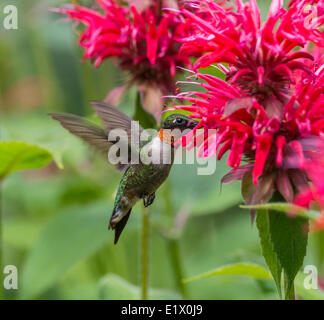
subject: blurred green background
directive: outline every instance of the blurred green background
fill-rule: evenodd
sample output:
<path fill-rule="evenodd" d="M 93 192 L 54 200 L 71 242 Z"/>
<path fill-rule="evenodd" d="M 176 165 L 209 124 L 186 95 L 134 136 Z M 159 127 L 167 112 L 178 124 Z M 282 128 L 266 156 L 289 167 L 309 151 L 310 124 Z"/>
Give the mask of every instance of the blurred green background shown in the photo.
<path fill-rule="evenodd" d="M 0 23 L 0 102 L 1 140 L 12 140 L 23 141 L 43 146 L 53 154 L 55 159 L 43 169 L 13 173 L 7 177 L 2 185 L 1 199 L 4 265 L 16 265 L 19 273 L 18 290 L 5 290 L 4 297 L 8 299 L 103 299 L 138 298 L 138 287 L 140 283 L 140 219 L 141 205 L 137 204 L 126 228 L 117 246 L 113 246 L 113 233 L 107 230 L 115 193 L 121 176 L 100 156 L 95 154 L 76 138 L 69 134 L 46 114 L 51 111 L 63 111 L 93 117 L 88 100 L 103 100 L 110 89 L 123 83 L 124 77 L 109 59 L 97 70 L 87 61 L 81 63 L 82 51 L 77 44 L 77 35 L 69 22 L 65 23 L 61 16 L 48 12 L 48 8 L 63 5 L 64 1 L 37 0 L 13 1 L 2 0 L 0 4 L 0 17 L 6 3 L 18 6 L 19 18 L 18 30 L 5 30 Z M 226 161 L 218 162 L 216 174 L 209 176 L 197 176 L 197 165 L 175 165 L 167 182 L 157 193 L 157 198 L 151 208 L 150 279 L 150 298 L 171 299 L 182 298 L 175 281 L 168 235 L 176 216 L 185 218 L 186 222 L 178 236 L 182 264 L 185 278 L 228 264 L 247 261 L 265 266 L 261 253 L 256 227 L 252 226 L 248 212 L 238 208 L 241 200 L 239 183 L 220 188 L 220 178 L 228 171 Z M 273 281 L 255 279 L 244 276 L 220 276 L 186 284 L 187 297 L 194 299 L 278 299 Z M 323 234 L 311 235 L 305 264 L 314 264 L 322 271 L 324 253 Z M 134 101 L 135 93 L 133 89 L 123 100 L 120 108 L 132 117 L 134 113 Z M 319 298 L 316 293 L 307 291 L 297 285 L 299 296 L 306 299 Z M 267 11 L 269 1 L 259 1 L 264 16 Z M 78 1 L 89 5 L 92 1 Z"/>

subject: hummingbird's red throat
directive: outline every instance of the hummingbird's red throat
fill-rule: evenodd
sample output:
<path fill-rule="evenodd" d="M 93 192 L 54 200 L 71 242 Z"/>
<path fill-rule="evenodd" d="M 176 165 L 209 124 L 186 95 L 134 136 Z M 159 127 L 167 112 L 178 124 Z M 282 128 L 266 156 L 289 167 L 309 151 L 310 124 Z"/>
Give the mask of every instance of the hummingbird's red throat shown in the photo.
<path fill-rule="evenodd" d="M 165 143 L 172 145 L 174 145 L 175 139 L 174 134 L 173 136 L 171 130 L 163 130 L 163 128 L 161 128 L 158 133 L 158 135 L 161 141 L 163 141 Z"/>

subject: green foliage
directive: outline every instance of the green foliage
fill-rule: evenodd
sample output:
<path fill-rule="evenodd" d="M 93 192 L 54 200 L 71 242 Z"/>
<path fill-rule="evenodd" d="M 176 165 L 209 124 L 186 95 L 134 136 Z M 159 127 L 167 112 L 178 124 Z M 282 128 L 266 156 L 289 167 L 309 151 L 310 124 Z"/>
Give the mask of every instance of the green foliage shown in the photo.
<path fill-rule="evenodd" d="M 270 205 L 264 206 L 252 206 L 258 208 L 257 221 L 257 225 L 261 241 L 262 253 L 275 281 L 280 296 L 281 298 L 281 274 L 283 268 L 285 281 L 284 286 L 286 299 L 294 299 L 294 280 L 303 263 L 306 253 L 308 234 L 308 222 L 306 218 L 299 216 L 290 217 L 285 213 L 279 212 L 278 208 L 287 208 L 281 204 Z M 278 211 L 272 211 L 267 208 L 276 208 Z"/>
<path fill-rule="evenodd" d="M 271 212 L 269 216 L 269 222 L 271 238 L 275 252 L 287 278 L 286 281 L 285 290 L 286 298 L 294 297 L 294 290 L 293 283 L 298 271 L 302 266 L 304 258 L 306 254 L 308 230 L 308 223 L 305 218 L 297 217 L 290 218 L 285 214 L 275 212 Z"/>
<path fill-rule="evenodd" d="M 7 140 L 18 140 L 30 144 L 36 144 L 51 153 L 55 162 L 60 169 L 63 169 L 63 154 L 67 155 L 66 160 L 74 162 L 81 157 L 85 157 L 85 152 L 86 148 L 80 148 L 82 142 L 78 139 L 70 134 L 55 121 L 45 114 L 43 115 L 36 113 L 31 113 L 27 115 L 23 115 L 9 116 L 2 120 L 2 129 L 3 137 Z M 27 131 L 26 128 L 30 128 Z"/>
<path fill-rule="evenodd" d="M 94 68 L 89 61 L 80 63 L 83 52 L 77 45 L 77 35 L 71 28 L 71 23 L 56 23 L 60 17 L 56 14 L 48 12 L 47 7 L 59 7 L 64 0 L 45 1 L 41 7 L 38 0 L 23 1 L 5 0 L 8 4 L 16 4 L 24 27 L 14 32 L 1 32 L 0 53 L 1 87 L 1 140 L 16 141 L 40 148 L 51 154 L 58 167 L 65 170 L 52 169 L 28 175 L 14 174 L 9 175 L 2 186 L 3 236 L 5 254 L 3 264 L 15 264 L 20 272 L 19 290 L 5 292 L 5 298 L 11 299 L 28 298 L 53 299 L 104 299 L 139 298 L 139 245 L 140 211 L 138 205 L 134 209 L 125 232 L 117 246 L 112 245 L 112 233 L 106 229 L 115 193 L 120 177 L 110 166 L 48 116 L 48 112 L 70 112 L 94 119 L 89 100 L 103 100 L 111 89 L 124 83 L 125 77 L 115 66 L 112 61 L 106 61 L 98 68 Z M 153 299 L 180 299 L 173 276 L 167 242 L 157 231 L 160 225 L 173 226 L 175 214 L 183 211 L 189 214 L 178 240 L 185 276 L 199 274 L 204 270 L 210 270 L 217 266 L 231 266 L 249 261 L 251 265 L 261 266 L 263 261 L 260 252 L 260 240 L 255 227 L 251 227 L 250 220 L 243 210 L 236 208 L 241 201 L 239 182 L 220 187 L 220 179 L 229 170 L 225 160 L 217 163 L 216 173 L 209 176 L 197 176 L 197 165 L 175 165 L 166 184 L 157 193 L 156 199 L 151 208 L 150 253 L 150 282 L 149 297 Z M 232 271 L 220 276 L 209 277 L 207 281 L 193 281 L 185 285 L 193 299 L 278 299 L 274 282 L 247 276 L 238 276 Z M 134 92 L 123 97 L 120 109 L 139 120 L 144 127 L 153 127 L 152 119 L 145 114 L 143 108 L 134 108 L 135 96 Z M 321 274 L 320 264 L 323 259 L 323 240 L 319 237 L 318 241 L 311 241 L 306 258 L 308 264 L 315 264 Z M 296 294 L 301 299 L 323 299 L 323 292 L 319 290 L 306 290 L 303 286 L 304 274 L 298 273 L 295 282 Z M 162 195 L 165 187 L 169 188 L 173 211 L 168 216 Z M 267 13 L 269 1 L 260 1 L 263 20 Z M 316 218 L 318 213 L 307 211 L 309 218 Z M 25 83 L 36 83 L 32 91 Z M 287 207 L 278 207 L 272 210 L 286 211 Z M 221 74 L 212 67 L 206 71 Z M 242 269 L 240 274 L 254 272 Z M 0 151 L 0 157 L 9 156 Z"/>
<path fill-rule="evenodd" d="M 261 243 L 262 253 L 269 268 L 273 278 L 275 281 L 276 285 L 280 298 L 282 297 L 281 288 L 281 280 L 282 268 L 279 262 L 271 241 L 270 227 L 269 222 L 269 214 L 267 210 L 263 210 L 259 209 L 257 213 L 256 222 L 257 227 L 259 232 L 260 241 Z"/>
<path fill-rule="evenodd" d="M 310 215 L 307 211 L 299 207 L 294 206 L 290 204 L 280 203 L 269 203 L 264 205 L 242 206 L 243 208 L 258 209 L 257 218 L 257 225 L 261 241 L 262 253 L 275 281 L 280 296 L 281 298 L 281 274 L 283 268 L 285 281 L 284 286 L 286 299 L 294 299 L 294 280 L 303 263 L 306 253 L 308 234 L 308 219 Z M 287 212 L 291 211 L 301 213 L 298 215 L 288 216 Z M 301 212 L 302 209 L 306 212 Z"/>
<path fill-rule="evenodd" d="M 124 279 L 114 274 L 108 274 L 100 280 L 99 289 L 99 295 L 100 299 L 109 300 L 136 300 L 140 299 L 140 287 L 134 285 L 130 283 Z M 175 300 L 179 300 L 180 296 L 175 292 L 170 290 L 160 289 L 149 289 L 149 299 L 154 300 L 169 300 L 167 299 Z"/>
<path fill-rule="evenodd" d="M 3 240 L 5 244 L 20 250 L 29 250 L 37 240 L 37 238 L 43 227 L 43 223 L 39 221 L 35 220 L 25 219 L 20 219 L 18 220 L 13 220 L 12 222 L 8 222 L 4 225 L 3 230 Z"/>
<path fill-rule="evenodd" d="M 316 243 L 314 250 L 315 248 L 317 259 L 317 263 L 319 267 L 319 270 L 322 270 L 322 274 L 324 270 L 324 231 L 320 231 L 322 232 L 316 232 L 314 235 L 315 241 L 315 245 Z"/>
<path fill-rule="evenodd" d="M 21 294 L 21 298 L 29 298 L 36 297 L 49 287 L 72 266 L 100 248 L 107 239 L 112 239 L 112 234 L 107 232 L 107 218 L 106 213 L 111 211 L 112 207 L 109 208 L 106 203 L 95 203 L 91 205 L 75 206 L 62 211 L 45 227 L 38 240 L 30 252 L 25 264 L 24 270 L 22 275 Z"/>
<path fill-rule="evenodd" d="M 248 276 L 252 277 L 256 279 L 272 279 L 271 274 L 267 270 L 260 266 L 255 264 L 249 263 L 242 263 L 244 262 L 235 264 L 223 266 L 213 270 L 206 272 L 184 280 L 185 284 L 186 283 L 206 278 L 223 275 L 239 275 Z"/>
<path fill-rule="evenodd" d="M 27 144 L 23 142 L 11 141 L 2 141 L 0 144 L 0 180 L 12 172 L 19 170 L 28 169 L 34 169 L 43 167 L 47 164 L 52 160 L 52 156 L 47 150 L 36 145 Z"/>
<path fill-rule="evenodd" d="M 284 270 L 285 282 L 285 295 L 286 299 L 294 299 L 294 280 L 303 263 L 306 254 L 308 230 L 308 220 L 313 220 L 319 217 L 320 212 L 313 210 L 309 210 L 292 204 L 286 203 L 275 202 L 259 205 L 240 206 L 243 208 L 252 209 L 258 209 L 258 213 L 259 221 L 258 225 L 264 257 L 274 277 L 280 296 L 281 280 L 281 266 Z M 319 260 L 319 265 L 321 266 L 323 247 L 322 241 L 317 247 Z M 265 233 L 264 230 L 270 230 Z"/>
<path fill-rule="evenodd" d="M 169 178 L 171 182 L 172 190 L 172 202 L 178 211 L 183 208 L 187 208 L 191 215 L 204 215 L 212 213 L 219 213 L 223 212 L 227 209 L 237 205 L 241 202 L 240 188 L 239 183 L 234 183 L 221 186 L 220 181 L 222 177 L 228 170 L 225 159 L 217 163 L 216 172 L 212 175 L 197 175 L 198 164 L 192 165 L 188 164 L 182 165 L 174 164 Z"/>
<path fill-rule="evenodd" d="M 320 212 L 313 210 L 308 210 L 304 208 L 290 203 L 282 202 L 269 202 L 269 203 L 254 205 L 243 205 L 239 206 L 242 208 L 249 209 L 260 209 L 271 210 L 279 212 L 282 212 L 294 215 L 298 215 L 302 217 L 307 218 L 311 220 L 317 219 L 319 216 Z"/>

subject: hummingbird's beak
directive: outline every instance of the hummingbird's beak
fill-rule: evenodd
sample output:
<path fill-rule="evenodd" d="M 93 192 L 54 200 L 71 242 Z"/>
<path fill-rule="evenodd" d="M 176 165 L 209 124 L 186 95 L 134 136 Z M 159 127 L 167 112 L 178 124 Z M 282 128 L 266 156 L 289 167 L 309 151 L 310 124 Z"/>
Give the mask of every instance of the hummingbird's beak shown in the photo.
<path fill-rule="evenodd" d="M 195 120 L 192 119 L 192 120 L 188 122 L 187 127 L 191 129 L 191 130 L 195 128 L 198 124 L 199 122 Z"/>

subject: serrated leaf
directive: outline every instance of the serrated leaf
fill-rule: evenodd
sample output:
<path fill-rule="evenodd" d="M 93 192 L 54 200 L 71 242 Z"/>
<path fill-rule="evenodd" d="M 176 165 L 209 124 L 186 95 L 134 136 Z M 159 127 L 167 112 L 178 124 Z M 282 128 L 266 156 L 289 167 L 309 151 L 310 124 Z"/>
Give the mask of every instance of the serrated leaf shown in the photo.
<path fill-rule="evenodd" d="M 19 170 L 28 169 L 35 169 L 43 167 L 47 164 L 52 160 L 52 156 L 50 152 L 44 148 L 39 146 L 17 141 L 2 141 L 0 144 L 0 180 L 12 172 Z"/>
<path fill-rule="evenodd" d="M 38 240 L 33 248 L 30 252 L 26 260 L 22 274 L 22 282 L 20 290 L 21 298 L 31 298 L 39 295 L 54 284 L 68 269 L 78 262 L 95 252 L 106 240 L 111 239 L 112 234 L 108 233 L 106 224 L 107 220 L 107 213 L 112 209 L 104 202 L 99 202 L 89 205 L 75 206 L 64 210 L 51 221 L 42 231 Z"/>
<path fill-rule="evenodd" d="M 119 276 L 115 274 L 108 274 L 100 280 L 99 287 L 99 295 L 100 299 L 109 300 L 136 300 L 140 299 L 140 293 L 141 291 L 139 287 L 132 284 L 127 281 Z M 149 289 L 149 298 L 155 300 L 178 300 L 181 298 L 177 293 L 170 290 L 160 289 Z"/>
<path fill-rule="evenodd" d="M 273 246 L 271 240 L 269 222 L 269 214 L 267 210 L 263 210 L 259 209 L 257 212 L 256 223 L 258 229 L 259 235 L 261 242 L 262 254 L 266 262 L 275 281 L 279 296 L 282 298 L 281 285 L 281 280 L 282 268 L 275 252 L 274 251 Z"/>
<path fill-rule="evenodd" d="M 269 222 L 271 238 L 274 250 L 283 269 L 287 278 L 286 297 L 292 296 L 293 284 L 297 273 L 302 266 L 304 258 L 306 254 L 308 227 L 308 223 L 306 219 L 301 217 L 295 217 L 293 218 L 289 217 L 285 214 L 274 211 L 269 213 Z"/>
<path fill-rule="evenodd" d="M 282 202 L 273 202 L 268 203 L 255 205 L 242 205 L 239 207 L 246 209 L 265 209 L 270 210 L 287 213 L 295 214 L 312 220 L 317 219 L 320 213 L 318 211 L 312 210 L 308 210 L 304 208 L 290 203 Z"/>
<path fill-rule="evenodd" d="M 242 262 L 236 264 L 226 265 L 204 273 L 185 279 L 184 282 L 187 283 L 198 280 L 216 276 L 225 275 L 238 275 L 249 276 L 258 279 L 272 279 L 270 272 L 261 266 L 255 264 Z"/>

